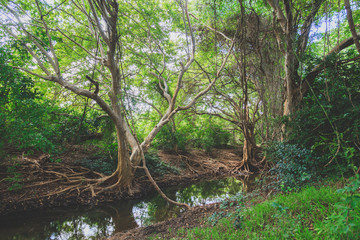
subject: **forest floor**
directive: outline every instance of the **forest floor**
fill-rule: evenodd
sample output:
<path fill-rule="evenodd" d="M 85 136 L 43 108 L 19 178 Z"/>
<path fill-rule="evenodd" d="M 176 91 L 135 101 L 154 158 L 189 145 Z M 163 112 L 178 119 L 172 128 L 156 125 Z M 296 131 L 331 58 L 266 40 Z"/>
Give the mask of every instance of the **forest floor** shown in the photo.
<path fill-rule="evenodd" d="M 95 147 L 77 145 L 70 146 L 61 154 L 57 156 L 55 160 L 47 154 L 34 154 L 30 156 L 25 156 L 19 152 L 12 155 L 12 159 L 4 162 L 0 166 L 0 215 L 27 210 L 60 206 L 83 205 L 95 205 L 102 202 L 107 202 L 122 199 L 132 199 L 144 197 L 148 193 L 153 190 L 152 185 L 144 175 L 140 174 L 135 179 L 131 192 L 118 189 L 116 189 L 93 196 L 90 190 L 85 191 L 78 188 L 71 188 L 71 191 L 66 190 L 72 186 L 68 176 L 80 176 L 88 178 L 100 178 L 99 174 L 83 167 L 77 164 L 77 160 L 85 158 L 94 154 L 99 150 Z M 156 181 L 160 187 L 164 187 L 173 186 L 195 182 L 201 180 L 241 174 L 233 171 L 239 163 L 241 156 L 241 152 L 234 149 L 214 149 L 211 153 L 207 153 L 201 150 L 193 150 L 187 153 L 179 153 L 160 151 L 158 154 L 161 160 L 172 166 L 179 167 L 181 164 L 181 172 L 177 174 L 171 173 L 160 176 L 155 176 Z M 203 210 L 194 210 L 195 214 Z"/>

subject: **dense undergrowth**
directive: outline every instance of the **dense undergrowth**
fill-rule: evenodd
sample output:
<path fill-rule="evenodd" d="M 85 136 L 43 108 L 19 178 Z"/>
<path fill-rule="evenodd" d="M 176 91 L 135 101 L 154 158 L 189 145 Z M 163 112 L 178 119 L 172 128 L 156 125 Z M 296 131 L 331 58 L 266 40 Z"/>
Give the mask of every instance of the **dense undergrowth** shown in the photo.
<path fill-rule="evenodd" d="M 237 206 L 233 212 L 225 214 L 228 203 L 220 205 L 220 209 L 207 219 L 204 227 L 197 227 L 189 230 L 181 229 L 174 235 L 172 239 L 359 239 L 360 235 L 360 195 L 358 191 L 360 184 L 359 176 L 357 175 L 344 187 L 338 190 L 336 186 L 343 183 L 328 182 L 320 186 L 309 186 L 304 188 L 300 191 L 287 194 L 279 195 L 273 198 L 257 204 L 253 204 L 260 199 L 254 199 L 250 200 L 245 197 L 235 202 Z M 153 236 L 152 239 L 158 239 L 158 236 Z M 249 205 L 251 207 L 245 207 L 245 202 Z"/>

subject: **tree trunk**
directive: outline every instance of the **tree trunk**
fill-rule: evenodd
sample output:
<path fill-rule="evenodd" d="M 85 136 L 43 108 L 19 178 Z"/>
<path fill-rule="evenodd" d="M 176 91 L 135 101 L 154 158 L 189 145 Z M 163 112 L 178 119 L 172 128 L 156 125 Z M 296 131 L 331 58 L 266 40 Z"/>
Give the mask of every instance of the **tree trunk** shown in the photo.
<path fill-rule="evenodd" d="M 294 64 L 293 59 L 294 57 L 289 55 L 292 53 L 287 53 L 285 56 L 285 74 L 286 88 L 286 92 L 284 104 L 284 110 L 283 114 L 286 116 L 291 114 L 293 113 L 295 109 L 294 92 L 295 88 L 294 84 L 293 73 L 294 69 L 293 68 Z"/>
<path fill-rule="evenodd" d="M 286 93 L 285 91 L 284 111 L 282 115 L 287 116 L 294 113 L 296 111 L 296 107 L 300 98 L 298 95 L 299 93 L 298 88 L 298 84 L 299 76 L 297 72 L 299 66 L 299 62 L 294 51 L 294 40 L 295 36 L 291 28 L 287 30 L 286 41 L 286 50 L 284 55 L 285 59 L 285 87 Z"/>
<path fill-rule="evenodd" d="M 249 171 L 255 168 L 258 168 L 255 153 L 256 155 L 256 141 L 254 131 L 254 126 L 250 123 L 245 123 L 243 129 L 244 140 L 243 151 L 243 157 L 241 165 L 245 168 L 245 170 Z"/>
<path fill-rule="evenodd" d="M 123 131 L 121 126 L 116 126 L 116 130 L 118 146 L 118 159 L 117 168 L 115 172 L 111 175 L 115 178 L 117 182 L 120 187 L 130 187 L 131 184 L 134 176 L 134 169 L 132 166 L 130 159 L 129 150 L 127 144 L 127 142 L 125 137 L 125 133 L 124 129 Z"/>
<path fill-rule="evenodd" d="M 352 34 L 356 48 L 360 54 L 360 46 L 358 34 L 357 35 L 356 31 L 352 15 L 352 11 L 350 7 L 350 3 L 349 0 L 344 0 L 345 8 L 347 13 L 347 17 L 350 30 Z"/>

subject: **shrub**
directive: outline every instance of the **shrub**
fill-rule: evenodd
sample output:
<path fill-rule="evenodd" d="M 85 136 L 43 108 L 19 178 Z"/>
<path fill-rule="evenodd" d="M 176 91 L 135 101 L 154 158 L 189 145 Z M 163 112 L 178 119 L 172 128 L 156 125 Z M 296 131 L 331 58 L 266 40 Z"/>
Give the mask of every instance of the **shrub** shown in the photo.
<path fill-rule="evenodd" d="M 320 73 L 311 85 L 310 89 L 302 101 L 297 112 L 291 117 L 291 121 L 288 121 L 288 141 L 296 144 L 302 148 L 311 149 L 312 153 L 322 157 L 323 163 L 321 167 L 326 171 L 332 175 L 337 175 L 352 171 L 354 165 L 359 167 L 360 161 L 360 154 L 357 150 L 359 145 L 360 123 L 360 82 L 358 81 L 360 72 L 360 63 L 356 62 L 349 64 L 337 64 L 341 55 L 334 55 L 326 59 L 327 63 L 332 66 Z M 346 52 L 344 58 L 350 58 L 354 57 L 358 54 L 352 50 Z M 327 168 L 322 167 L 331 161 Z"/>
<path fill-rule="evenodd" d="M 156 177 L 157 176 L 162 176 L 166 174 L 172 173 L 173 174 L 180 174 L 180 169 L 177 168 L 168 164 L 167 164 L 160 159 L 157 154 L 151 153 L 146 153 L 145 156 L 146 164 L 151 174 Z"/>
<path fill-rule="evenodd" d="M 91 169 L 93 171 L 99 172 L 108 175 L 112 174 L 116 169 L 117 165 L 117 143 L 111 143 L 102 146 L 102 151 L 95 155 L 90 157 L 78 160 L 75 163 L 80 165 L 81 166 Z"/>
<path fill-rule="evenodd" d="M 280 143 L 272 143 L 265 151 L 270 163 L 271 161 L 274 165 L 270 171 L 272 175 L 274 175 L 277 180 L 276 186 L 273 187 L 283 191 L 289 191 L 301 188 L 304 185 L 310 181 L 314 180 L 317 174 L 316 167 L 316 162 L 320 160 L 312 155 L 310 151 L 304 148 L 301 148 L 296 145 L 292 144 Z"/>
<path fill-rule="evenodd" d="M 96 158 L 97 157 L 93 158 L 86 158 L 79 160 L 78 159 L 75 163 L 80 165 L 81 166 L 91 169 L 93 171 L 94 171 L 102 173 L 106 175 L 111 175 L 116 169 L 116 164 L 118 163 L 110 158 L 106 157 Z"/>
<path fill-rule="evenodd" d="M 219 125 L 212 125 L 208 124 L 204 126 L 203 126 L 196 131 L 196 137 L 193 139 L 193 143 L 194 147 L 201 148 L 205 149 L 206 151 L 210 151 L 211 148 L 219 148 L 227 146 L 231 136 L 230 132 L 223 130 L 221 126 Z"/>
<path fill-rule="evenodd" d="M 186 130 L 181 128 L 177 129 L 174 133 L 170 124 L 166 124 L 160 131 L 157 135 L 153 144 L 154 147 L 159 149 L 168 150 L 166 151 L 174 150 L 178 150 L 185 151 L 186 149 L 186 144 L 188 140 L 186 136 L 187 136 Z"/>
<path fill-rule="evenodd" d="M 163 127 L 156 137 L 153 146 L 159 149 L 170 150 L 176 150 L 185 151 L 188 147 L 192 147 L 204 149 L 209 152 L 211 148 L 219 148 L 227 146 L 231 136 L 230 132 L 222 129 L 222 126 L 215 123 L 211 123 L 208 119 L 202 120 L 204 121 L 199 121 L 199 125 L 191 124 L 188 120 L 181 122 L 174 133 L 170 124 Z"/>

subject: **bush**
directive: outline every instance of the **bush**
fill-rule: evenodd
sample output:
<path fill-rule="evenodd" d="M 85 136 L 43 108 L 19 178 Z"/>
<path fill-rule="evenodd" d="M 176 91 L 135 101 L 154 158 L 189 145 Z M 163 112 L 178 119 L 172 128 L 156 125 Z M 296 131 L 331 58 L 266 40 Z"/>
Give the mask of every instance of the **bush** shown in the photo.
<path fill-rule="evenodd" d="M 180 169 L 165 163 L 166 162 L 161 161 L 157 154 L 151 153 L 146 153 L 145 156 L 146 164 L 151 174 L 155 177 L 163 176 L 163 175 L 171 173 L 174 174 L 180 174 Z"/>
<path fill-rule="evenodd" d="M 35 150 L 50 151 L 54 148 L 53 143 L 49 139 L 49 133 L 53 133 L 52 129 L 47 128 L 44 119 L 48 112 L 48 108 L 41 100 L 41 96 L 34 87 L 34 83 L 32 79 L 27 77 L 20 72 L 5 65 L 0 65 L 0 115 L 0 145 L 9 146 L 16 149 L 25 150 L 31 148 Z M 0 58 L 5 56 L 0 54 Z"/>
<path fill-rule="evenodd" d="M 217 148 L 226 147 L 229 141 L 231 136 L 230 132 L 223 130 L 221 125 L 214 123 L 210 122 L 209 119 L 199 119 L 199 125 L 188 122 L 188 119 L 182 121 L 177 127 L 174 133 L 170 124 L 163 127 L 156 137 L 153 145 L 155 148 L 167 150 L 175 150 L 186 151 L 187 148 L 197 148 L 204 149 L 209 152 L 211 148 Z"/>
<path fill-rule="evenodd" d="M 208 124 L 204 126 L 203 126 L 197 130 L 195 134 L 196 134 L 194 139 L 193 140 L 193 146 L 198 148 L 202 148 L 206 150 L 206 151 L 210 151 L 212 147 L 213 148 L 219 148 L 227 146 L 231 136 L 230 132 L 223 130 L 221 126 L 219 125 L 212 125 Z"/>
<path fill-rule="evenodd" d="M 299 106 L 299 110 L 293 115 L 288 123 L 289 134 L 288 141 L 296 144 L 302 148 L 311 149 L 312 153 L 322 157 L 323 161 L 321 168 L 330 173 L 339 175 L 345 172 L 351 172 L 354 166 L 360 166 L 360 154 L 357 150 L 360 144 L 359 140 L 360 130 L 360 83 L 358 80 L 360 73 L 360 62 L 354 62 L 351 64 L 336 64 L 340 59 L 340 55 L 334 55 L 327 58 L 328 63 L 333 65 L 319 74 L 312 84 L 307 94 Z M 343 58 L 351 58 L 357 56 L 357 52 L 348 51 Z M 323 168 L 330 161 L 329 167 Z"/>
<path fill-rule="evenodd" d="M 160 131 L 157 135 L 153 144 L 154 148 L 161 149 L 169 151 L 174 150 L 186 151 L 186 144 L 188 140 L 186 136 L 188 135 L 184 129 L 178 129 L 174 133 L 170 124 L 166 124 Z"/>
<path fill-rule="evenodd" d="M 80 165 L 93 171 L 94 171 L 105 174 L 106 175 L 110 175 L 116 170 L 117 162 L 112 159 L 108 157 L 104 157 L 98 158 L 94 157 L 92 158 L 86 158 L 79 160 L 78 159 L 75 163 Z"/>
<path fill-rule="evenodd" d="M 102 173 L 106 175 L 110 175 L 116 170 L 117 164 L 117 144 L 116 142 L 114 143 L 107 144 L 103 146 L 102 147 L 102 151 L 95 155 L 90 157 L 78 160 L 75 163 L 80 165 L 81 166 L 88 168 L 94 171 Z"/>
<path fill-rule="evenodd" d="M 310 151 L 304 148 L 301 148 L 296 145 L 292 144 L 280 143 L 272 143 L 267 149 L 266 147 L 265 153 L 268 158 L 274 165 L 271 169 L 270 172 L 277 180 L 276 186 L 273 187 L 283 191 L 289 191 L 301 188 L 303 186 L 307 183 L 315 179 L 317 175 L 316 167 L 316 163 L 320 161 L 318 158 L 312 155 Z"/>
<path fill-rule="evenodd" d="M 85 134 L 90 126 L 84 122 L 82 129 L 78 133 L 79 123 L 80 119 L 57 115 L 57 113 L 71 112 L 67 109 L 56 107 L 53 101 L 48 101 L 41 93 L 40 89 L 35 87 L 34 80 L 21 72 L 5 64 L 0 64 L 0 146 L 10 149 L 19 150 L 26 152 L 35 151 L 51 152 L 55 151 L 55 147 L 60 145 L 67 141 L 72 140 L 75 135 Z M 10 54 L 0 47 L 0 62 L 6 63 L 11 56 Z M 0 155 L 5 154 L 0 152 Z"/>

